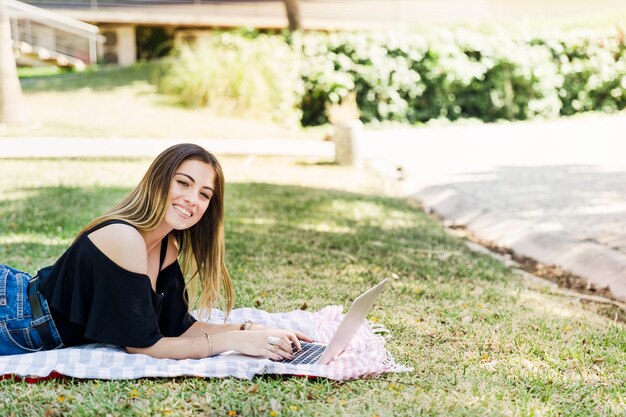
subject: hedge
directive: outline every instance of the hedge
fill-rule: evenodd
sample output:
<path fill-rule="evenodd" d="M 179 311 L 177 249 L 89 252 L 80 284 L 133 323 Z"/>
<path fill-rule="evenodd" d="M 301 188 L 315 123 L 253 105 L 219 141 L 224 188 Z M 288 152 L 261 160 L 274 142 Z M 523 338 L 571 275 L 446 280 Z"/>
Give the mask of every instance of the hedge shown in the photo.
<path fill-rule="evenodd" d="M 252 39 L 248 36 L 239 35 L 238 45 L 263 51 L 263 57 L 283 64 L 270 68 L 281 81 L 275 85 L 295 93 L 298 105 L 293 109 L 293 94 L 288 103 L 277 106 L 284 111 L 288 106 L 300 119 L 303 126 L 327 123 L 326 109 L 330 104 L 339 102 L 354 90 L 363 122 L 388 121 L 418 123 L 441 118 L 452 120 L 463 118 L 476 118 L 486 122 L 501 120 L 522 120 L 538 117 L 547 118 L 587 111 L 615 112 L 626 107 L 626 42 L 620 29 L 603 30 L 578 30 L 549 33 L 535 36 L 517 36 L 504 32 L 484 33 L 467 30 L 443 30 L 426 33 L 307 33 L 303 35 L 262 35 Z M 290 45 L 294 61 L 285 67 L 285 53 L 274 44 L 268 49 L 269 40 Z M 295 77 L 285 76 L 293 73 L 295 67 L 300 73 Z M 218 56 L 223 52 L 215 49 L 214 42 L 212 53 Z M 233 68 L 222 68 L 227 74 Z M 255 64 L 248 60 L 245 65 Z"/>
<path fill-rule="evenodd" d="M 287 124 L 297 124 L 302 116 L 298 109 L 303 95 L 299 63 L 299 55 L 286 43 L 284 38 L 277 36 L 258 35 L 252 39 L 246 34 L 226 32 L 200 38 L 197 42 L 181 45 L 170 58 L 164 61 L 157 76 L 160 92 L 175 96 L 181 104 L 190 107 L 210 107 L 221 114 L 274 119 Z"/>

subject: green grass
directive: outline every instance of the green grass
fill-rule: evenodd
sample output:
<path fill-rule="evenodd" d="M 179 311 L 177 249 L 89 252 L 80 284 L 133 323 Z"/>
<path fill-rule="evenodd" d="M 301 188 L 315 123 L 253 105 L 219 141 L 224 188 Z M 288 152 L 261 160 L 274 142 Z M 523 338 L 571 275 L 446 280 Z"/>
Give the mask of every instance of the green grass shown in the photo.
<path fill-rule="evenodd" d="M 28 79 L 38 77 L 47 77 L 65 73 L 72 71 L 70 70 L 65 70 L 61 68 L 54 66 L 48 65 L 43 66 L 31 67 L 18 67 L 17 70 L 18 76 L 22 82 Z"/>
<path fill-rule="evenodd" d="M 331 165 L 301 164 L 289 159 L 223 160 L 227 179 L 227 259 L 237 292 L 237 307 L 257 305 L 271 312 L 296 309 L 306 302 L 310 311 L 333 303 L 347 306 L 353 297 L 390 273 L 398 275 L 383 292 L 370 317 L 388 327 L 394 335 L 387 345 L 397 360 L 415 368 L 414 373 L 388 374 L 376 379 L 343 382 L 295 377 L 259 376 L 252 380 L 183 378 L 113 381 L 53 380 L 32 385 L 10 381 L 0 381 L 0 415 L 28 416 L 32 415 L 69 416 L 105 415 L 134 416 L 175 415 L 271 415 L 302 416 L 348 415 L 353 416 L 439 415 L 444 416 L 587 416 L 625 415 L 626 333 L 623 325 L 598 314 L 593 307 L 527 283 L 491 257 L 469 251 L 462 240 L 450 236 L 438 223 L 408 203 L 370 193 L 352 193 L 337 189 L 351 179 L 349 170 Z M 58 257 L 84 223 L 108 208 L 136 183 L 149 160 L 1 160 L 0 167 L 0 258 L 2 262 L 32 272 Z"/>
<path fill-rule="evenodd" d="M 322 139 L 329 128 L 303 129 L 287 120 L 276 122 L 258 119 L 244 118 L 242 114 L 234 113 L 226 117 L 220 109 L 211 108 L 189 109 L 178 105 L 174 98 L 160 94 L 153 82 L 159 62 L 140 62 L 129 67 L 93 66 L 82 72 L 63 72 L 51 74 L 39 69 L 20 69 L 24 108 L 27 119 L 23 125 L 15 126 L 0 125 L 0 137 L 114 137 L 198 139 L 260 138 Z"/>
<path fill-rule="evenodd" d="M 40 70 L 34 68 L 28 69 L 20 69 L 19 73 L 24 93 L 47 92 L 69 92 L 86 88 L 97 91 L 109 91 L 138 82 L 149 82 L 158 68 L 158 61 L 153 62 L 140 62 L 134 65 L 126 67 L 120 67 L 105 65 L 93 66 L 82 72 L 62 71 L 57 72 Z"/>

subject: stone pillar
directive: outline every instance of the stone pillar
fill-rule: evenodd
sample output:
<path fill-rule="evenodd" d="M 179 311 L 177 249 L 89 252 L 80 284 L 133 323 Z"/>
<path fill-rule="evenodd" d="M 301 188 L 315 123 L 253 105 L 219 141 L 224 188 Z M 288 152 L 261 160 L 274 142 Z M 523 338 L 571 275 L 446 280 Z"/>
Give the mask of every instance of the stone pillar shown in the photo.
<path fill-rule="evenodd" d="M 361 140 L 363 128 L 363 124 L 360 120 L 357 119 L 335 124 L 333 138 L 335 145 L 335 160 L 338 165 L 351 165 L 360 168 L 363 166 L 363 160 Z"/>
<path fill-rule="evenodd" d="M 102 56 L 105 63 L 117 64 L 119 66 L 129 66 L 136 62 L 137 53 L 135 27 L 131 25 L 123 26 L 105 26 L 101 27 L 101 33 L 106 39 L 103 48 Z"/>
<path fill-rule="evenodd" d="M 117 29 L 118 37 L 118 45 L 119 50 L 118 65 L 123 66 L 128 66 L 134 64 L 136 61 L 137 54 L 135 30 L 135 26 L 124 26 Z"/>

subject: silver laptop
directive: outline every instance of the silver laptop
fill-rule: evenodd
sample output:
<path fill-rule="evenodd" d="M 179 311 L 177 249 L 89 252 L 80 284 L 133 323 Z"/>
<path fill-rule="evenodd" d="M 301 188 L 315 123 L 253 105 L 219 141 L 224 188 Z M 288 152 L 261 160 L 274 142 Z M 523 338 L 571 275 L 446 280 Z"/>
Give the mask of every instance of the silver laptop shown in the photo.
<path fill-rule="evenodd" d="M 361 295 L 355 300 L 336 331 L 328 345 L 317 343 L 313 343 L 301 342 L 302 351 L 294 351 L 294 356 L 291 360 L 285 359 L 275 361 L 277 362 L 293 364 L 327 364 L 341 353 L 342 353 L 352 339 L 367 316 L 380 292 L 388 279 L 385 279 Z"/>

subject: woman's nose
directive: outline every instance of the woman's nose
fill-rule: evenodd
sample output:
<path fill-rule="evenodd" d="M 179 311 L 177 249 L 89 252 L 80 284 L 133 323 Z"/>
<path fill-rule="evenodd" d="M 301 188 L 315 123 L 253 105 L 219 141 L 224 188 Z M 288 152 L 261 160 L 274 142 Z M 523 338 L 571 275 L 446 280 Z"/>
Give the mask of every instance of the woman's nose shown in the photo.
<path fill-rule="evenodd" d="M 193 193 L 187 193 L 184 197 L 184 199 L 187 203 L 191 205 L 195 205 L 196 203 L 196 198 L 195 198 Z"/>

